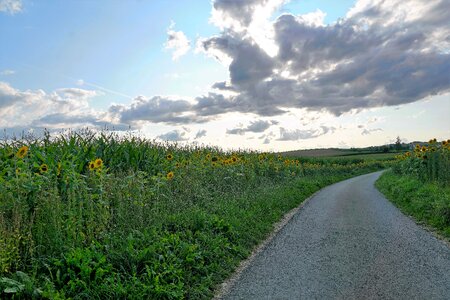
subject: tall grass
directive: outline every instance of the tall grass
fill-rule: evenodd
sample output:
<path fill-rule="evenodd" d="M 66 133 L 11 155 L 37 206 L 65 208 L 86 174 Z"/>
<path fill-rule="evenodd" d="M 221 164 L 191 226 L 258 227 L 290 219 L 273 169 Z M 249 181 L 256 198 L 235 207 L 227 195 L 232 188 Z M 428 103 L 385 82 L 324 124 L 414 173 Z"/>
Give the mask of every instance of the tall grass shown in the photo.
<path fill-rule="evenodd" d="M 214 286 L 226 277 L 242 258 L 246 257 L 254 245 L 270 231 L 271 224 L 279 219 L 283 213 L 299 204 L 303 199 L 324 185 L 350 176 L 383 168 L 386 162 L 357 159 L 288 159 L 273 154 L 242 151 L 227 152 L 219 149 L 194 146 L 180 146 L 152 141 L 133 136 L 121 137 L 113 133 L 82 131 L 66 133 L 52 138 L 48 133 L 41 139 L 29 137 L 17 140 L 4 140 L 0 146 L 0 291 L 2 297 L 63 299 L 68 297 L 78 299 L 122 298 L 195 299 L 211 297 Z"/>

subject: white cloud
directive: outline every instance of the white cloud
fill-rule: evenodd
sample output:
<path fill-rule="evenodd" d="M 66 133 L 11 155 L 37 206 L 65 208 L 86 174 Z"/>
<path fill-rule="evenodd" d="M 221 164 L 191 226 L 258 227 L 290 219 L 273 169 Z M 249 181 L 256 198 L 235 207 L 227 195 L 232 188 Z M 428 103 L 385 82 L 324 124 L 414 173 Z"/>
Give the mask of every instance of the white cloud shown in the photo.
<path fill-rule="evenodd" d="M 20 0 L 0 0 L 0 12 L 4 12 L 13 15 L 21 12 L 23 8 L 22 5 L 22 1 Z"/>
<path fill-rule="evenodd" d="M 14 88 L 6 82 L 0 82 L 0 128 L 69 128 L 75 128 L 85 126 L 114 126 L 119 130 L 127 126 L 119 123 L 114 123 L 108 113 L 102 112 L 97 112 L 90 108 L 89 101 L 99 94 L 96 91 L 73 88 L 69 88 L 59 89 L 49 93 L 42 90 L 28 90 L 22 91 Z"/>
<path fill-rule="evenodd" d="M 178 130 L 173 130 L 163 134 L 162 134 L 156 137 L 164 141 L 169 141 L 173 142 L 180 141 L 187 141 L 188 139 L 187 135 L 186 137 L 186 132 Z"/>
<path fill-rule="evenodd" d="M 190 42 L 186 36 L 182 31 L 175 31 L 174 28 L 175 24 L 173 21 L 167 30 L 168 38 L 165 44 L 165 49 L 172 50 L 172 59 L 175 60 L 179 59 L 179 58 L 187 53 L 190 49 Z"/>

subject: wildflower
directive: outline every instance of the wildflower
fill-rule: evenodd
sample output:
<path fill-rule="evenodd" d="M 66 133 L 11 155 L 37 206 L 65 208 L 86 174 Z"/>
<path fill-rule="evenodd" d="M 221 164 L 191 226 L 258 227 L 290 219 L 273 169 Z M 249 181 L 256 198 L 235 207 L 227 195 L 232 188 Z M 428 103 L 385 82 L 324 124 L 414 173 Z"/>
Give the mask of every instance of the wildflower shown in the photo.
<path fill-rule="evenodd" d="M 39 169 L 41 174 L 46 173 L 48 170 L 48 165 L 44 164 L 42 164 Z"/>
<path fill-rule="evenodd" d="M 17 157 L 21 159 L 25 157 L 28 151 L 28 147 L 26 146 L 22 146 L 18 151 L 16 154 Z"/>
<path fill-rule="evenodd" d="M 173 155 L 169 153 L 169 154 L 166 155 L 166 159 L 169 161 L 171 161 L 173 159 Z"/>
<path fill-rule="evenodd" d="M 93 161 L 92 160 L 89 164 L 89 170 L 92 171 L 95 169 L 95 162 Z"/>
<path fill-rule="evenodd" d="M 94 163 L 95 163 L 95 168 L 101 168 L 103 166 L 103 162 L 102 159 L 98 158 L 97 158 Z"/>
<path fill-rule="evenodd" d="M 171 171 L 172 172 L 167 173 L 166 178 L 169 180 L 173 179 L 174 175 L 175 174 Z"/>

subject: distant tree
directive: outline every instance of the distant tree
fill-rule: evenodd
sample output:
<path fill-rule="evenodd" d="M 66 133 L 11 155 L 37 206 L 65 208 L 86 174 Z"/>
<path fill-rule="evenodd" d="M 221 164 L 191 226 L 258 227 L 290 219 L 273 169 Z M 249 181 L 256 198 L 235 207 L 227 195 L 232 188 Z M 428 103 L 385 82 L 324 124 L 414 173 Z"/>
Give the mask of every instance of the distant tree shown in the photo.
<path fill-rule="evenodd" d="M 402 150 L 402 147 L 401 140 L 399 136 L 397 136 L 395 144 L 395 149 L 398 151 Z"/>

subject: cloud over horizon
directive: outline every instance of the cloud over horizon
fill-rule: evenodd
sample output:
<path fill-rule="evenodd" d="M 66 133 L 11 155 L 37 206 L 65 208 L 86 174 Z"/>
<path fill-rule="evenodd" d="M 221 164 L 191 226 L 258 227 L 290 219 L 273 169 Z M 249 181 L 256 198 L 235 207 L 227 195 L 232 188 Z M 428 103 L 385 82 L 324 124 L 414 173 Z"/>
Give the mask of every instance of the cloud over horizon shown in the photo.
<path fill-rule="evenodd" d="M 294 109 L 330 113 L 335 116 L 371 108 L 407 104 L 432 96 L 450 93 L 450 3 L 446 0 L 374 1 L 358 0 L 346 16 L 331 24 L 324 24 L 325 13 L 319 10 L 302 15 L 287 13 L 274 15 L 288 0 L 212 0 L 211 22 L 221 30 L 217 35 L 197 39 L 197 50 L 220 61 L 228 67 L 228 78 L 211 84 L 210 91 L 192 98 L 155 95 L 134 97 L 130 103 L 112 104 L 103 111 L 94 111 L 89 102 L 101 92 L 77 88 L 61 88 L 50 92 L 42 90 L 20 90 L 5 82 L 0 82 L 0 127 L 46 126 L 55 127 L 108 124 L 120 130 L 132 126 L 138 129 L 147 123 L 178 125 L 206 123 L 229 113 L 245 113 L 257 118 L 282 116 Z M 176 60 L 191 50 L 191 42 L 182 31 L 175 31 L 173 22 L 167 30 L 167 40 L 163 47 L 172 52 L 172 58 Z M 335 131 L 331 126 L 321 126 L 314 129 L 290 129 L 279 126 L 280 133 L 279 142 L 313 138 Z M 278 123 L 259 120 L 225 131 L 231 135 L 243 135 L 248 132 L 261 133 Z M 0 0 L 0 11 L 12 14 L 22 11 L 22 2 L 17 0 Z M 183 132 L 175 130 L 159 136 L 168 140 L 184 140 Z M 198 131 L 196 138 L 204 137 L 206 132 Z M 362 135 L 370 134 L 373 130 L 363 129 Z M 269 137 L 264 137 L 265 142 L 270 142 Z"/>

